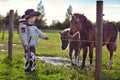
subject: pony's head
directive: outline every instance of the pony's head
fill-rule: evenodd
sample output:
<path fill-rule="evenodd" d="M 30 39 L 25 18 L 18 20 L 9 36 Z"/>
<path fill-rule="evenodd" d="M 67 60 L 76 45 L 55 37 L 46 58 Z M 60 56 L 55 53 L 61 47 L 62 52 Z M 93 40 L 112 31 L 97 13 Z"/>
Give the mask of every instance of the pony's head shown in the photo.
<path fill-rule="evenodd" d="M 61 47 L 64 51 L 67 47 L 69 42 L 69 34 L 70 28 L 69 28 L 67 29 L 66 29 L 60 32 L 60 34 L 62 45 Z"/>
<path fill-rule="evenodd" d="M 72 15 L 72 18 L 70 22 L 70 34 L 72 35 L 78 31 L 81 31 L 83 27 L 82 23 L 83 25 L 83 23 L 86 19 L 86 18 L 83 14 L 75 13 Z"/>

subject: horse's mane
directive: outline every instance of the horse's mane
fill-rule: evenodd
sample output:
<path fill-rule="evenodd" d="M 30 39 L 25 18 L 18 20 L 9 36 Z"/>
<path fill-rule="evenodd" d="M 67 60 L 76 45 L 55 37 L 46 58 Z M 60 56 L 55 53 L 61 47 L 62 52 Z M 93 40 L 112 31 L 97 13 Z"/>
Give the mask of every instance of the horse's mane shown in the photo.
<path fill-rule="evenodd" d="M 70 28 L 67 28 L 62 31 L 70 31 Z"/>
<path fill-rule="evenodd" d="M 81 22 L 83 26 L 84 27 L 88 30 L 94 27 L 93 23 L 83 14 L 75 13 L 74 14 L 75 17 L 76 15 L 77 19 L 78 17 Z"/>
<path fill-rule="evenodd" d="M 70 31 L 70 28 L 67 28 L 63 30 L 62 29 L 61 33 L 68 32 Z"/>

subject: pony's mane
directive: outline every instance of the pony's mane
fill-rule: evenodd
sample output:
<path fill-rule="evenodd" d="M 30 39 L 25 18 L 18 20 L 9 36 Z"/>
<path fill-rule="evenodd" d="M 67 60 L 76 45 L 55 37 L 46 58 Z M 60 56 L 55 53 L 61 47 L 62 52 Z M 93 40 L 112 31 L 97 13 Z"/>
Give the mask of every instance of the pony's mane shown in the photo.
<path fill-rule="evenodd" d="M 64 31 L 69 31 L 70 29 L 71 28 L 68 28 L 64 29 Z"/>
<path fill-rule="evenodd" d="M 70 28 L 67 28 L 62 31 L 60 32 L 63 33 L 71 30 L 70 29 Z"/>
<path fill-rule="evenodd" d="M 88 29 L 93 27 L 93 23 L 83 14 L 75 13 L 72 15 L 75 16 L 78 18 L 79 18 L 79 19 L 82 23 L 85 28 L 86 26 L 87 31 Z"/>

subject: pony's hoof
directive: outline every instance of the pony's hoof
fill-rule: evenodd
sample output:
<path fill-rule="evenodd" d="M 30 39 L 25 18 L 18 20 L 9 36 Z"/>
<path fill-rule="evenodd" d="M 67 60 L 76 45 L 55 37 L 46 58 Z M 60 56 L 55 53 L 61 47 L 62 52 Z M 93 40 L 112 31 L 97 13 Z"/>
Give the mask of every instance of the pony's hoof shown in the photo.
<path fill-rule="evenodd" d="M 72 66 L 77 66 L 77 64 L 72 63 Z"/>
<path fill-rule="evenodd" d="M 74 63 L 71 63 L 72 66 L 74 66 Z"/>
<path fill-rule="evenodd" d="M 90 64 L 89 69 L 92 70 L 93 68 L 93 64 Z"/>
<path fill-rule="evenodd" d="M 89 70 L 92 70 L 93 68 L 94 67 L 89 67 Z"/>
<path fill-rule="evenodd" d="M 74 66 L 77 66 L 77 64 L 74 64 Z"/>
<path fill-rule="evenodd" d="M 86 67 L 81 67 L 80 70 L 84 70 L 85 68 Z"/>

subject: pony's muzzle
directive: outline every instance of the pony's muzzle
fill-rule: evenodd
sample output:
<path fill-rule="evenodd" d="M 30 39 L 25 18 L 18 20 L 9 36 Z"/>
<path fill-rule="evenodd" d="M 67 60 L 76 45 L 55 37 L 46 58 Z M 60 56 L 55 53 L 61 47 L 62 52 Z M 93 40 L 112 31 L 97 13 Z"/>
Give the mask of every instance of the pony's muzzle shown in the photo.
<path fill-rule="evenodd" d="M 67 48 L 62 46 L 62 48 L 61 46 L 62 50 L 65 50 Z"/>

